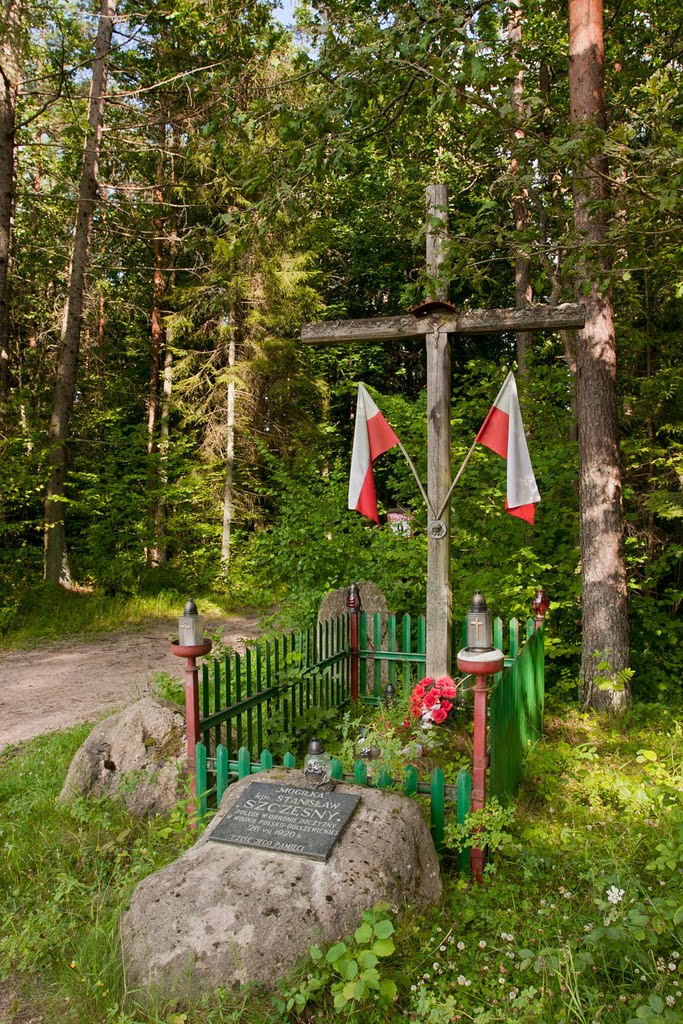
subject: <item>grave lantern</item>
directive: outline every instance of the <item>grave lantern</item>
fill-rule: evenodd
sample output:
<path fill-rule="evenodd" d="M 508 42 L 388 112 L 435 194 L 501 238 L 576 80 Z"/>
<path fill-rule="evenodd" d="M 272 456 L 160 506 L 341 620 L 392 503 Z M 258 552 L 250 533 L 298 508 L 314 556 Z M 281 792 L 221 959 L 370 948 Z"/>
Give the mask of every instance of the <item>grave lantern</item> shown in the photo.
<path fill-rule="evenodd" d="M 182 614 L 179 618 L 179 645 L 183 647 L 192 647 L 204 644 L 203 623 L 203 619 L 198 613 L 197 607 L 194 601 L 190 599 L 186 603 Z"/>
<path fill-rule="evenodd" d="M 542 588 L 540 587 L 530 602 L 530 606 L 534 619 L 535 628 L 537 631 L 544 622 L 546 614 L 550 606 L 550 601 Z"/>
<path fill-rule="evenodd" d="M 493 637 L 491 613 L 487 606 L 485 598 L 481 591 L 476 591 L 473 596 L 470 607 L 467 613 L 467 649 L 471 651 L 490 651 L 493 647 Z"/>
<path fill-rule="evenodd" d="M 310 742 L 304 765 L 304 775 L 308 783 L 316 788 L 321 788 L 331 782 L 331 756 L 325 751 L 322 743 L 315 736 Z"/>

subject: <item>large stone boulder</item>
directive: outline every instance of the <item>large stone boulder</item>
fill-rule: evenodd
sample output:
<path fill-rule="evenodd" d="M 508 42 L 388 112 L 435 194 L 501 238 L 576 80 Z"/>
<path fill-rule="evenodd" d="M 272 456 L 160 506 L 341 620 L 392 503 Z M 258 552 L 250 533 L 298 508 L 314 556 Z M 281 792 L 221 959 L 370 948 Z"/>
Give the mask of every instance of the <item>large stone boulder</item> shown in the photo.
<path fill-rule="evenodd" d="M 186 764 L 186 733 L 184 716 L 178 708 L 150 697 L 146 697 L 96 725 L 72 760 L 60 797 L 65 802 L 80 796 L 99 796 L 104 794 L 122 798 L 131 812 L 136 816 L 145 817 L 169 811 L 182 793 L 182 780 Z"/>
<path fill-rule="evenodd" d="M 386 620 L 388 613 L 388 608 L 386 598 L 380 589 L 370 581 L 364 581 L 358 584 L 361 604 L 361 610 L 366 612 L 371 622 L 374 613 L 378 613 L 382 616 L 383 628 L 383 635 L 386 636 Z M 331 619 L 336 619 L 347 612 L 346 601 L 349 587 L 344 587 L 324 595 L 319 608 L 317 620 L 319 624 Z M 369 622 L 369 641 L 372 641 L 372 627 Z"/>
<path fill-rule="evenodd" d="M 364 581 L 358 584 L 361 606 L 361 611 L 367 612 L 367 649 L 371 651 L 375 650 L 374 631 L 374 614 L 379 613 L 381 617 L 381 647 L 385 650 L 388 632 L 387 625 L 388 607 L 386 598 L 380 589 L 371 581 Z M 330 619 L 336 619 L 347 612 L 346 601 L 348 590 L 348 586 L 325 594 L 319 607 L 317 620 L 319 625 Z M 368 665 L 368 689 L 372 689 L 374 659 L 370 658 Z M 381 679 L 384 684 L 388 681 L 388 663 L 383 661 Z"/>
<path fill-rule="evenodd" d="M 310 944 L 334 942 L 357 928 L 362 910 L 386 899 L 399 910 L 405 904 L 437 902 L 441 895 L 439 865 L 432 840 L 416 801 L 382 791 L 339 784 L 336 791 L 361 796 L 352 818 L 325 862 L 310 860 L 296 854 L 228 845 L 210 840 L 212 832 L 249 786 L 256 782 L 297 788 L 307 785 L 302 771 L 274 769 L 231 785 L 207 831 L 177 861 L 144 879 L 135 890 L 129 910 L 121 916 L 120 934 L 127 982 L 151 996 L 156 988 L 182 999 L 184 994 L 253 982 L 272 987 L 306 953 Z"/>

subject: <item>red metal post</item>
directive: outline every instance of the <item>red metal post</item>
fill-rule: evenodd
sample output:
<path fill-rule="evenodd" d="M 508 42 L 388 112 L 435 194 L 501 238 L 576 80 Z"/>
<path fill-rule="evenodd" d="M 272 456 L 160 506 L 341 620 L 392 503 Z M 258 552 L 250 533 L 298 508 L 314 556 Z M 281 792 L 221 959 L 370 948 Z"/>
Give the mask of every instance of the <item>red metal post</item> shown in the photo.
<path fill-rule="evenodd" d="M 187 763 L 190 791 L 191 796 L 188 807 L 190 822 L 190 828 L 196 828 L 197 799 L 196 774 L 196 759 L 195 748 L 200 739 L 200 719 L 198 685 L 199 671 L 196 658 L 210 653 L 212 641 L 206 641 L 200 645 L 188 646 L 177 644 L 172 644 L 171 648 L 173 655 L 186 658 L 185 669 L 185 702 L 187 745 Z"/>
<path fill-rule="evenodd" d="M 473 812 L 483 809 L 486 800 L 487 744 L 487 688 L 485 675 L 477 675 L 474 690 L 473 768 L 472 777 L 471 808 Z M 483 848 L 472 846 L 471 851 L 471 870 L 473 879 L 478 882 L 482 882 L 485 854 Z"/>
<path fill-rule="evenodd" d="M 471 808 L 473 812 L 481 809 L 485 806 L 486 792 L 486 774 L 488 767 L 487 742 L 487 678 L 502 670 L 504 666 L 503 652 L 495 648 L 486 649 L 464 648 L 458 653 L 457 664 L 460 671 L 475 676 L 474 698 L 473 770 L 472 775 Z M 483 880 L 485 853 L 484 848 L 472 846 L 470 859 L 472 878 L 479 883 Z M 472 833 L 476 837 L 476 829 Z"/>
<path fill-rule="evenodd" d="M 190 785 L 190 799 L 189 812 L 191 829 L 196 827 L 195 820 L 197 807 L 196 766 L 195 746 L 200 740 L 200 732 L 199 728 L 200 720 L 198 685 L 199 672 L 194 655 L 186 658 L 185 671 L 185 700 L 187 744 L 187 761 Z"/>
<path fill-rule="evenodd" d="M 359 696 L 359 616 L 361 605 L 359 587 L 354 583 L 348 589 L 346 603 L 349 619 L 349 643 L 350 697 L 352 701 L 357 701 Z"/>

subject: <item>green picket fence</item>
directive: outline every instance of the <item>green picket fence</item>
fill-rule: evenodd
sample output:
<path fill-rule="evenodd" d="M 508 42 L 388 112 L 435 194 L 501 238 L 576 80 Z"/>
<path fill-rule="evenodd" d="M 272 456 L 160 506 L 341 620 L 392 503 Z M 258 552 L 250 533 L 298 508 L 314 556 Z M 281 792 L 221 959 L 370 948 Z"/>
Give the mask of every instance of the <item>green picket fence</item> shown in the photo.
<path fill-rule="evenodd" d="M 229 751 L 238 750 L 245 744 L 258 757 L 263 750 L 272 748 L 280 741 L 286 743 L 297 734 L 303 721 L 309 722 L 312 708 L 322 712 L 341 707 L 349 699 L 349 632 L 347 615 L 304 630 L 293 631 L 249 645 L 243 655 L 236 653 L 206 659 L 202 666 L 200 688 L 200 727 L 204 744 L 209 751 L 215 751 L 223 744 Z"/>
<path fill-rule="evenodd" d="M 544 700 L 544 654 L 543 627 L 534 632 L 534 622 L 530 619 L 526 624 L 526 642 L 507 669 L 495 677 L 489 705 L 489 739 L 490 745 L 489 794 L 506 803 L 514 796 L 521 781 L 524 762 L 530 748 L 542 736 Z"/>
<path fill-rule="evenodd" d="M 319 625 L 253 643 L 242 655 L 234 653 L 204 660 L 200 688 L 200 724 L 203 741 L 209 751 L 215 751 L 221 743 L 233 752 L 245 745 L 258 757 L 265 748 L 280 756 L 294 737 L 315 727 L 313 711 L 322 714 L 347 705 L 350 695 L 350 632 L 347 614 Z M 425 617 L 359 613 L 359 694 L 361 700 L 378 704 L 388 681 L 399 691 L 409 691 L 424 674 L 426 659 Z M 506 652 L 506 666 L 511 666 L 519 651 L 519 622 L 513 618 L 506 629 L 500 617 L 494 620 L 494 644 Z M 466 636 L 464 619 L 461 625 L 462 645 Z"/>
<path fill-rule="evenodd" d="M 417 768 L 413 765 L 406 766 L 403 780 L 393 779 L 387 770 L 380 768 L 376 778 L 370 777 L 366 762 L 357 759 L 353 767 L 353 774 L 345 775 L 341 761 L 333 756 L 331 763 L 331 777 L 337 781 L 401 792 L 407 796 L 427 796 L 430 802 L 430 829 L 438 853 L 443 849 L 447 800 L 454 803 L 458 823 L 463 823 L 470 809 L 471 773 L 464 768 L 457 774 L 455 786 L 446 784 L 443 771 L 439 768 L 433 769 L 428 783 L 419 781 Z M 195 748 L 196 767 L 197 814 L 199 823 L 204 823 L 211 808 L 219 806 L 223 796 L 230 783 L 270 769 L 275 766 L 271 752 L 263 749 L 258 760 L 254 761 L 248 747 L 240 747 L 236 761 L 230 759 L 228 750 L 222 743 L 216 748 L 215 757 L 209 757 L 204 743 L 198 743 Z M 296 768 L 296 759 L 290 752 L 282 757 L 282 768 Z M 460 867 L 466 869 L 469 865 L 469 850 L 464 850 L 460 856 Z"/>

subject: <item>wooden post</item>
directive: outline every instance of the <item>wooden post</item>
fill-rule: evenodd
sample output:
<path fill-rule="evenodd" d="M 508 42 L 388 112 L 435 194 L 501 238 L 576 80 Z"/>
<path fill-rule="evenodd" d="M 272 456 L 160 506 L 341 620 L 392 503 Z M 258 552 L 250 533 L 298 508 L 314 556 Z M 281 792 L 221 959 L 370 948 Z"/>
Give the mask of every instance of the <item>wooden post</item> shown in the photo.
<path fill-rule="evenodd" d="M 361 605 L 358 585 L 354 583 L 348 588 L 346 602 L 349 618 L 349 657 L 350 679 L 350 697 L 352 701 L 357 701 L 359 696 L 359 614 Z"/>
<path fill-rule="evenodd" d="M 450 390 L 450 349 L 448 335 L 439 318 L 435 318 L 431 330 L 426 336 L 428 415 L 428 496 L 431 507 L 436 512 L 441 509 L 450 487 L 451 475 Z M 450 500 L 439 517 L 444 530 L 429 529 L 426 609 L 427 634 L 426 675 L 436 678 L 449 674 L 451 667 L 451 557 Z M 442 279 L 447 223 L 448 192 L 445 185 L 431 185 L 427 190 L 427 267 L 435 299 L 448 301 L 448 286 Z"/>

